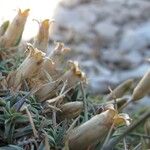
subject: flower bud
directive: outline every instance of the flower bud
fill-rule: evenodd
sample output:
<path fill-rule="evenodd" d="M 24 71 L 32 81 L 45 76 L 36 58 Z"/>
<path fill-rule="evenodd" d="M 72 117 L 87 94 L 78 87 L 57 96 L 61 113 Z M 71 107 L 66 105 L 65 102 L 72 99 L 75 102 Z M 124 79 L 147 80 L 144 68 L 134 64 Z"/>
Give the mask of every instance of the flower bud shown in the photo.
<path fill-rule="evenodd" d="M 130 80 L 127 80 L 122 83 L 114 89 L 111 93 L 106 96 L 106 100 L 111 100 L 115 98 L 121 98 L 131 87 L 133 83 L 133 80 L 129 79 Z"/>
<path fill-rule="evenodd" d="M 33 46 L 36 48 L 39 48 L 37 49 L 41 50 L 46 53 L 48 47 L 49 37 L 49 28 L 51 24 L 52 26 L 53 22 L 52 20 L 50 23 L 49 19 L 47 19 L 43 20 L 43 21 L 39 23 L 39 30 L 37 36 L 35 37 Z"/>
<path fill-rule="evenodd" d="M 135 101 L 136 101 L 142 98 L 147 94 L 150 92 L 150 71 L 146 73 L 142 78 L 135 88 L 132 95 L 132 100 Z"/>
<path fill-rule="evenodd" d="M 8 28 L 3 36 L 0 40 L 0 47 L 5 48 L 13 47 L 18 45 L 22 37 L 22 32 L 23 34 L 25 24 L 28 16 L 29 10 L 30 9 L 27 9 L 23 11 L 19 9 L 18 13 L 14 19 L 8 27 Z"/>
<path fill-rule="evenodd" d="M 67 81 L 67 88 L 70 88 L 74 86 L 81 81 L 86 82 L 86 78 L 85 74 L 79 67 L 79 65 L 77 61 L 69 61 L 68 63 L 70 68 L 65 74 L 61 76 L 61 80 L 64 82 Z"/>
<path fill-rule="evenodd" d="M 79 150 L 83 150 L 88 149 L 88 147 L 94 144 L 95 144 L 103 139 L 106 135 L 111 127 L 113 123 L 113 120 L 115 113 L 116 112 L 110 109 L 105 111 L 100 114 L 96 115 L 86 122 L 78 127 L 69 132 L 66 138 L 68 140 L 69 148 L 70 150 L 74 150 L 78 149 Z"/>
<path fill-rule="evenodd" d="M 69 102 L 64 104 L 60 107 L 61 111 L 62 112 L 59 112 L 58 116 L 62 119 L 60 120 L 64 120 L 66 118 L 67 119 L 71 119 L 77 117 L 82 112 L 83 108 L 83 102 L 76 101 L 74 102 Z"/>
<path fill-rule="evenodd" d="M 18 68 L 16 71 L 15 76 L 14 83 L 13 87 L 16 87 L 21 83 L 22 79 L 31 79 L 38 74 L 42 63 L 44 59 L 45 53 L 44 53 L 41 51 L 37 49 L 35 49 L 30 45 L 28 45 L 28 49 L 29 53 L 25 60 L 22 63 Z"/>

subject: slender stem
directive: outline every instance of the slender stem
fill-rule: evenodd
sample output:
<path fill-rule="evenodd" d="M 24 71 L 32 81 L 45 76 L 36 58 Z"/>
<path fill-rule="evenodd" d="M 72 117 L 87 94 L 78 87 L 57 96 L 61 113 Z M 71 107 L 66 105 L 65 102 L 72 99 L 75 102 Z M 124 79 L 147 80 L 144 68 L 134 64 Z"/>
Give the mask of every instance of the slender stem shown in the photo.
<path fill-rule="evenodd" d="M 32 117 L 30 113 L 30 112 L 27 107 L 25 109 L 27 114 L 29 118 L 30 124 L 31 124 L 34 136 L 34 137 L 38 138 L 38 132 L 35 127 Z"/>
<path fill-rule="evenodd" d="M 84 110 L 84 114 L 85 122 L 88 121 L 88 115 L 87 104 L 85 91 L 83 87 L 83 83 L 79 84 L 81 85 L 81 89 L 83 97 Z"/>
<path fill-rule="evenodd" d="M 45 132 L 45 148 L 46 150 L 50 150 L 50 146 L 48 136 Z"/>
<path fill-rule="evenodd" d="M 128 99 L 130 100 L 128 101 L 123 105 L 119 108 L 119 112 L 121 112 L 126 106 L 127 108 L 127 104 L 128 106 L 132 101 L 132 99 Z"/>
<path fill-rule="evenodd" d="M 56 120 L 56 111 L 54 109 L 52 112 L 52 120 L 54 128 L 56 128 L 57 125 Z"/>
<path fill-rule="evenodd" d="M 138 136 L 146 139 L 150 139 L 150 136 L 148 135 L 146 135 L 138 133 L 130 133 L 131 136 Z"/>
<path fill-rule="evenodd" d="M 125 137 L 123 138 L 124 150 L 128 150 L 127 147 L 126 141 Z"/>
<path fill-rule="evenodd" d="M 114 122 L 111 126 L 111 127 L 108 133 L 106 138 L 102 147 L 102 149 L 106 146 L 110 138 L 110 137 L 112 134 L 114 127 Z"/>
<path fill-rule="evenodd" d="M 73 122 L 70 126 L 66 132 L 68 134 L 75 126 L 80 117 L 79 115 Z"/>
<path fill-rule="evenodd" d="M 117 111 L 118 111 L 117 102 L 117 100 L 115 99 L 117 99 L 115 94 L 111 95 L 113 96 L 114 106 Z M 108 89 L 109 89 L 112 94 L 113 92 L 111 88 L 112 87 L 108 87 Z"/>
<path fill-rule="evenodd" d="M 142 144 L 140 142 L 137 146 L 132 149 L 133 150 L 141 150 L 142 146 L 141 148 Z"/>

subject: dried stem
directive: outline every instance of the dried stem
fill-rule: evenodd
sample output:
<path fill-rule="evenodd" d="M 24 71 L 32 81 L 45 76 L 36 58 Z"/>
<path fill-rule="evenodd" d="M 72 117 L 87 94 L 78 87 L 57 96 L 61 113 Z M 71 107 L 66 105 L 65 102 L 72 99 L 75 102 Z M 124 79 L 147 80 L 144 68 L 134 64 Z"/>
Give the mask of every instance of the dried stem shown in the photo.
<path fill-rule="evenodd" d="M 68 83 L 64 82 L 64 86 L 62 88 L 60 93 L 58 94 L 60 95 L 55 98 L 47 101 L 49 102 L 52 103 L 50 102 L 55 102 L 54 107 L 56 107 L 56 103 L 61 99 L 64 97 L 65 97 L 65 96 L 70 90 L 70 88 L 63 93 L 63 91 L 64 91 L 67 84 Z M 53 109 L 52 118 L 54 127 L 55 127 L 57 126 L 56 119 L 57 121 L 56 116 L 57 118 L 56 114 L 56 110 Z"/>
<path fill-rule="evenodd" d="M 27 107 L 25 109 L 27 114 L 29 118 L 30 124 L 31 124 L 34 136 L 34 137 L 38 138 L 38 133 L 36 129 L 31 115 Z"/>
<path fill-rule="evenodd" d="M 103 145 L 102 148 L 103 150 L 103 146 L 104 148 L 107 144 L 110 138 L 110 137 L 112 134 L 114 127 L 114 123 L 113 123 L 108 133 Z"/>
<path fill-rule="evenodd" d="M 53 108 L 52 116 L 52 120 L 54 128 L 56 128 L 57 125 L 56 120 L 56 112 Z"/>
<path fill-rule="evenodd" d="M 132 102 L 132 99 L 129 99 L 128 101 L 119 108 L 119 112 L 120 112 Z"/>
<path fill-rule="evenodd" d="M 112 95 L 112 97 L 114 101 L 114 106 L 116 110 L 118 110 L 117 105 L 117 99 L 116 101 L 117 98 L 115 94 L 111 88 L 110 86 L 109 89 Z"/>
<path fill-rule="evenodd" d="M 80 117 L 79 115 L 73 122 L 70 126 L 66 132 L 68 135 L 69 133 L 75 126 L 75 125 L 79 119 Z"/>
<path fill-rule="evenodd" d="M 133 150 L 141 150 L 142 146 L 142 144 L 140 142 L 137 146 L 132 149 Z"/>
<path fill-rule="evenodd" d="M 128 150 L 127 147 L 126 139 L 124 138 L 123 138 L 124 150 Z"/>
<path fill-rule="evenodd" d="M 145 139 L 150 139 L 150 136 L 144 134 L 136 133 L 130 133 L 129 135 L 133 136 L 137 136 Z"/>
<path fill-rule="evenodd" d="M 49 139 L 48 141 L 48 136 L 45 132 L 45 150 L 50 150 Z"/>
<path fill-rule="evenodd" d="M 85 122 L 88 121 L 88 115 L 87 104 L 85 91 L 83 87 L 83 83 L 81 81 L 80 86 L 81 84 L 81 90 L 83 97 L 84 111 Z"/>

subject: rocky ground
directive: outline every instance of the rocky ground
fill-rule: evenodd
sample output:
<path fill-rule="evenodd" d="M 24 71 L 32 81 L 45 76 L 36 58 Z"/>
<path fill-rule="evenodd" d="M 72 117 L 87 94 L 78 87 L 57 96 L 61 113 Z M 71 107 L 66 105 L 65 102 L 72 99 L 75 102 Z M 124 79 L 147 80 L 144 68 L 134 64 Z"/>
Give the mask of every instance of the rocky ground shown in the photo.
<path fill-rule="evenodd" d="M 150 56 L 150 0 L 72 0 L 74 1 L 67 0 L 63 0 L 59 5 L 56 10 L 55 17 L 56 23 L 54 31 L 52 36 L 52 40 L 59 41 L 63 41 L 67 46 L 71 47 L 74 58 L 79 60 L 86 71 L 88 76 L 89 82 L 95 93 L 108 91 L 108 85 L 113 86 L 112 87 L 129 78 L 138 78 L 142 76 L 149 68 L 150 64 L 147 60 Z"/>

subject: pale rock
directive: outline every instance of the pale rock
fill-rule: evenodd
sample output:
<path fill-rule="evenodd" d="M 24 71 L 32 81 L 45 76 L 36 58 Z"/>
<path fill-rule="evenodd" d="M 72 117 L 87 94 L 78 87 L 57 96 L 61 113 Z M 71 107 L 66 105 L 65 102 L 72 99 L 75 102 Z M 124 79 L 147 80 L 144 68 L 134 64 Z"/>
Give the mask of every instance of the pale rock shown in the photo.
<path fill-rule="evenodd" d="M 55 27 L 53 33 L 52 38 L 56 40 L 61 40 L 65 42 L 72 40 L 75 42 L 73 43 L 78 43 L 84 40 L 89 40 L 95 38 L 92 32 L 90 32 L 92 25 L 96 20 L 96 16 L 94 12 L 90 10 L 93 9 L 89 7 L 84 5 L 81 5 L 76 8 L 72 9 L 66 9 L 62 7 L 56 8 L 58 9 L 55 14 L 55 20 L 57 24 L 57 27 Z"/>
<path fill-rule="evenodd" d="M 130 78 L 135 79 L 140 78 L 149 70 L 150 66 L 150 64 L 149 63 L 145 63 L 141 65 L 140 66 L 135 68 L 131 70 L 122 71 L 118 71 L 116 74 L 117 77 L 118 75 L 118 82 L 120 82 L 126 80 Z"/>
<path fill-rule="evenodd" d="M 138 51 L 131 51 L 127 53 L 122 52 L 124 51 L 116 50 L 108 50 L 110 49 L 102 51 L 102 58 L 105 62 L 117 65 L 123 69 L 124 68 L 132 68 L 137 66 L 142 62 L 143 58 L 141 55 Z"/>
<path fill-rule="evenodd" d="M 124 33 L 122 37 L 122 39 L 120 43 L 120 49 L 123 50 L 127 51 L 134 50 L 142 50 L 146 48 L 146 47 L 150 45 L 150 23 L 145 23 L 147 24 L 143 24 L 143 25 L 138 27 L 138 28 L 133 29 L 124 31 Z"/>
<path fill-rule="evenodd" d="M 70 0 L 72 1 L 68 0 L 61 0 L 60 2 L 64 5 L 62 6 L 69 7 L 74 7 L 81 3 L 82 0 Z"/>
<path fill-rule="evenodd" d="M 119 28 L 115 25 L 110 22 L 106 21 L 104 22 L 98 22 L 100 23 L 96 24 L 95 29 L 101 39 L 105 41 L 103 42 L 107 42 L 105 43 L 108 44 L 110 43 L 106 43 L 111 41 L 115 41 L 113 40 L 116 39 L 117 34 L 119 30 Z"/>

